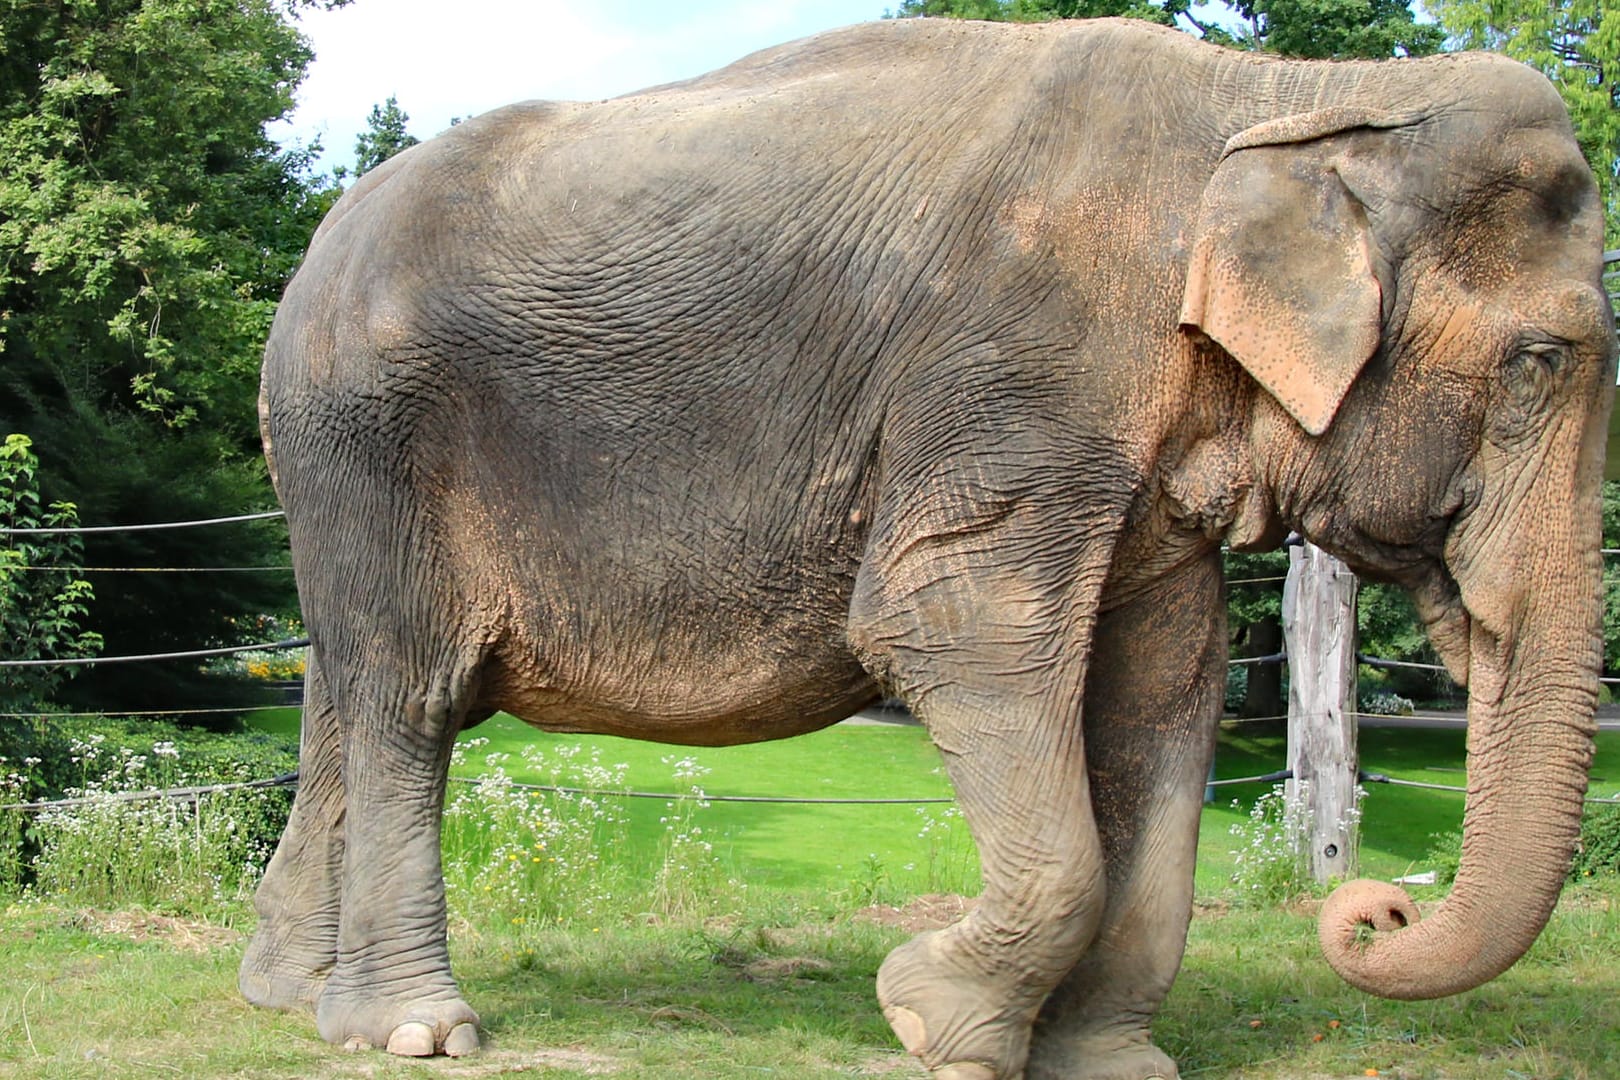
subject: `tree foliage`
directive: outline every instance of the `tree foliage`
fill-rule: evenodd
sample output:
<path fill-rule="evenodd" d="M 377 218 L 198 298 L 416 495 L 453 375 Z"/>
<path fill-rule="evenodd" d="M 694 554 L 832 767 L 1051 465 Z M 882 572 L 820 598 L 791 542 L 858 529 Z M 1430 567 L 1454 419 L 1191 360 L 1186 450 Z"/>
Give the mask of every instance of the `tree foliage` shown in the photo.
<path fill-rule="evenodd" d="M 409 116 L 399 105 L 395 96 L 390 95 L 383 105 L 374 105 L 369 115 L 367 129 L 356 138 L 354 176 L 358 177 L 404 150 L 418 144 L 419 140 L 407 131 Z"/>
<path fill-rule="evenodd" d="M 1381 58 L 1429 55 L 1441 50 L 1445 33 L 1436 25 L 1417 22 L 1407 0 L 1245 0 L 1228 5 L 1242 18 L 1247 28 L 1234 36 L 1238 45 L 1290 57 L 1310 59 L 1358 58 Z"/>
<path fill-rule="evenodd" d="M 1620 161 L 1620 7 L 1594 0 L 1436 0 L 1435 13 L 1458 47 L 1496 50 L 1541 70 L 1557 86 L 1570 112 L 1586 158 L 1598 177 L 1607 212 L 1610 242 L 1620 242 L 1620 214 L 1617 210 L 1616 174 Z"/>
<path fill-rule="evenodd" d="M 0 537 L 0 660 L 20 661 L 95 656 L 101 645 L 100 635 L 82 628 L 94 590 L 82 576 L 82 545 L 76 535 L 20 535 L 9 532 Z M 8 530 L 71 529 L 78 524 L 76 509 L 71 503 L 55 502 L 43 507 L 36 483 L 38 464 L 26 435 L 10 434 L 0 446 L 0 525 Z M 54 667 L 0 668 L 0 706 L 9 710 L 33 708 L 46 701 L 75 669 Z"/>
<path fill-rule="evenodd" d="M 285 151 L 265 136 L 265 123 L 286 114 L 312 54 L 291 18 L 299 0 L 0 0 L 0 425 L 30 434 L 40 457 L 40 485 L 51 498 L 71 500 L 91 522 L 136 522 L 207 517 L 269 507 L 273 503 L 258 452 L 255 400 L 260 353 L 279 294 L 337 188 L 311 174 L 312 147 Z M 194 575 L 123 575 L 102 580 L 94 616 L 112 652 L 199 646 L 225 632 L 227 615 L 292 603 L 286 576 L 244 575 L 233 581 Z M 272 532 L 236 536 L 227 550 L 218 536 L 159 532 L 86 541 L 91 561 L 123 566 L 267 563 L 284 559 Z M 119 690 L 145 702 L 163 695 L 166 679 L 130 672 Z M 106 682 L 99 673 L 76 682 L 75 690 Z"/>
<path fill-rule="evenodd" d="M 1376 58 L 1434 53 L 1441 48 L 1445 36 L 1437 26 L 1418 23 L 1407 0 L 1224 0 L 1225 16 L 1211 10 L 1215 5 L 1194 5 L 1187 0 L 904 0 L 895 14 L 901 17 L 938 16 L 999 21 L 1041 21 L 1064 18 L 1129 17 L 1180 27 L 1218 44 L 1303 58 Z"/>
<path fill-rule="evenodd" d="M 948 17 L 994 21 L 1038 22 L 1058 19 L 1106 17 L 1111 16 L 1136 18 L 1173 26 L 1175 16 L 1188 10 L 1188 0 L 903 0 L 895 15 L 899 17 Z"/>

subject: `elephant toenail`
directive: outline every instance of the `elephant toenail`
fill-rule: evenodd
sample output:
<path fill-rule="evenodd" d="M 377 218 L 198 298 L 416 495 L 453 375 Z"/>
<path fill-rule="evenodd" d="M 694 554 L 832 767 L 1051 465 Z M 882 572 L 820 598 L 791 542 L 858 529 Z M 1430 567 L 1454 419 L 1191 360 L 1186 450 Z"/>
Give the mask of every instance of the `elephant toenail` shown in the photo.
<path fill-rule="evenodd" d="M 452 1028 L 444 1043 L 444 1053 L 451 1057 L 458 1057 L 477 1052 L 480 1047 L 479 1039 L 475 1025 L 468 1023 L 461 1023 Z"/>
<path fill-rule="evenodd" d="M 396 1027 L 390 1036 L 387 1045 L 387 1052 L 401 1056 L 423 1057 L 432 1056 L 435 1052 L 434 1030 L 430 1025 L 420 1022 L 405 1022 Z"/>
<path fill-rule="evenodd" d="M 990 1068 L 978 1063 L 957 1063 L 943 1067 L 934 1073 L 935 1080 L 996 1080 L 995 1073 Z"/>
<path fill-rule="evenodd" d="M 350 1035 L 345 1040 L 343 1046 L 346 1051 L 355 1052 L 373 1049 L 370 1040 L 360 1035 Z"/>
<path fill-rule="evenodd" d="M 927 1037 L 926 1028 L 922 1019 L 916 1012 L 902 1006 L 891 1006 L 883 1011 L 891 1027 L 909 1053 L 920 1056 L 927 1047 Z"/>

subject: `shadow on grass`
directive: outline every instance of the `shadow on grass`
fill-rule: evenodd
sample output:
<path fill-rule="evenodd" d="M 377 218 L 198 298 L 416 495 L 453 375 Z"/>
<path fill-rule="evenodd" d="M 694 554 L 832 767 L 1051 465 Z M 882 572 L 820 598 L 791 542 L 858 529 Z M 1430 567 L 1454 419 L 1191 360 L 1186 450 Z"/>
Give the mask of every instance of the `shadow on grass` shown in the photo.
<path fill-rule="evenodd" d="M 1608 1078 L 1620 1053 L 1620 924 L 1613 886 L 1606 892 L 1574 891 L 1527 959 L 1495 982 L 1468 994 L 1432 1002 L 1387 1002 L 1357 992 L 1339 981 L 1318 954 L 1312 917 L 1289 912 L 1232 912 L 1196 918 L 1182 975 L 1155 1029 L 1158 1040 L 1181 1064 L 1184 1078 L 1275 1080 L 1366 1075 L 1504 1080 L 1527 1077 Z M 701 1077 L 757 1075 L 923 1075 L 895 1061 L 896 1046 L 872 997 L 875 970 L 903 933 L 841 918 L 823 925 L 763 926 L 756 922 L 714 923 L 708 929 L 630 928 L 598 933 L 549 934 L 472 948 L 459 964 L 464 985 L 485 1019 L 495 1045 L 520 1053 L 523 1045 L 590 1047 L 614 1057 L 620 1076 Z"/>

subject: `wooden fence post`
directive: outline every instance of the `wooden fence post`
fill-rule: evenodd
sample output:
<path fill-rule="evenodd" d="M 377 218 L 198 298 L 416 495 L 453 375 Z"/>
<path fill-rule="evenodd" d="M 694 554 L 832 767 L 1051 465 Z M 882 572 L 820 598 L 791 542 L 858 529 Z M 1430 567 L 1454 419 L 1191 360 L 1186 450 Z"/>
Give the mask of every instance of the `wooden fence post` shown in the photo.
<path fill-rule="evenodd" d="M 1289 821 L 1300 828 L 1314 878 L 1318 883 L 1355 874 L 1357 854 L 1356 801 L 1358 762 L 1356 743 L 1356 578 L 1344 563 L 1306 542 L 1290 549 L 1290 565 L 1283 593 L 1283 623 L 1290 678 L 1288 709 L 1288 767 L 1294 773 L 1285 790 Z"/>

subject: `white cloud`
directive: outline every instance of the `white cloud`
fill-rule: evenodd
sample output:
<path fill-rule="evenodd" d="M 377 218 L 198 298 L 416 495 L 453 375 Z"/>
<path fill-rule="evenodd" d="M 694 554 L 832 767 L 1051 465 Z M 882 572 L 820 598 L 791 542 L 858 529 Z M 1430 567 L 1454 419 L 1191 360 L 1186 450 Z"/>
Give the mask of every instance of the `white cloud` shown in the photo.
<path fill-rule="evenodd" d="M 345 9 L 306 12 L 300 24 L 317 52 L 292 119 L 273 133 L 283 141 L 321 139 L 329 162 L 346 161 L 372 107 L 392 95 L 411 117 L 410 132 L 424 138 L 445 129 L 453 117 L 470 116 L 515 101 L 534 98 L 593 99 L 700 74 L 754 50 L 831 27 L 880 17 L 884 0 L 694 0 L 675 6 L 664 0 L 604 0 L 592 5 L 551 0 L 357 0 Z"/>

